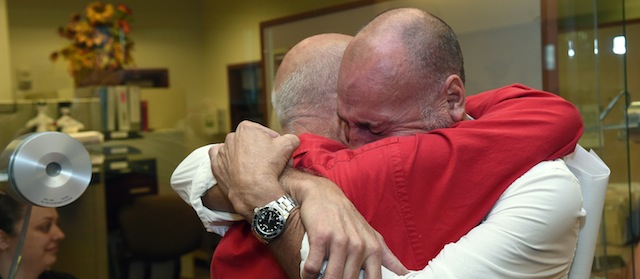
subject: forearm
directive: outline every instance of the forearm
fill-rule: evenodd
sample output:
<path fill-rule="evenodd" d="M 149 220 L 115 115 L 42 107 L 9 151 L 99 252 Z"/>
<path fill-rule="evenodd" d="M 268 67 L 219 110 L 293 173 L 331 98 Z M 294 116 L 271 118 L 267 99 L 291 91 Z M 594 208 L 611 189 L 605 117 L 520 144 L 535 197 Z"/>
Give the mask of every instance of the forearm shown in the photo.
<path fill-rule="evenodd" d="M 325 178 L 318 177 L 308 173 L 289 167 L 287 167 L 281 175 L 279 179 L 280 185 L 283 191 L 292 197 L 292 199 L 300 205 L 307 197 L 312 189 L 312 187 L 315 187 L 322 182 L 320 180 L 328 180 Z"/>
<path fill-rule="evenodd" d="M 212 210 L 219 211 L 232 212 L 236 212 L 232 204 L 223 192 L 219 188 L 214 185 L 213 187 L 206 191 L 204 195 L 201 198 L 204 206 Z"/>
<path fill-rule="evenodd" d="M 297 208 L 292 211 L 287 219 L 286 225 L 281 235 L 274 239 L 267 245 L 272 254 L 289 278 L 299 278 L 300 253 L 301 242 L 305 232 L 304 227 L 300 218 L 300 210 Z M 253 219 L 254 208 L 263 206 L 272 200 L 275 200 L 285 194 L 279 183 L 270 183 L 266 182 L 260 183 L 254 183 L 254 185 L 260 185 L 263 192 L 257 196 L 246 195 L 241 199 L 232 197 L 231 200 L 238 209 L 238 214 L 242 215 L 250 225 Z M 219 187 L 210 188 L 211 193 L 203 197 L 203 201 L 209 198 L 217 205 L 221 203 L 220 196 L 224 196 L 220 190 L 215 189 Z M 301 200 L 294 200 L 298 205 Z M 287 177 L 290 175 L 282 175 L 282 177 Z M 288 182 L 294 185 L 298 183 Z M 293 179 L 284 179 L 288 181 Z"/>
<path fill-rule="evenodd" d="M 483 139 L 490 140 L 490 144 L 496 141 L 493 136 L 498 139 L 505 135 L 509 144 L 502 145 L 516 151 L 524 148 L 535 151 L 538 157 L 531 157 L 523 152 L 522 157 L 530 158 L 537 162 L 560 158 L 573 152 L 583 130 L 583 123 L 579 112 L 575 106 L 566 100 L 554 94 L 533 89 L 520 85 L 513 85 L 467 97 L 466 109 L 468 113 L 475 118 L 483 121 L 463 121 L 456 127 L 461 128 L 473 128 L 473 131 L 479 131 L 483 134 L 463 134 L 468 138 L 482 137 Z M 493 154 L 499 152 L 493 150 Z"/>
<path fill-rule="evenodd" d="M 280 177 L 279 183 L 273 183 L 265 182 L 253 184 L 259 184 L 263 190 L 263 196 L 268 195 L 273 197 L 264 199 L 264 196 L 259 203 L 259 197 L 251 197 L 245 196 L 244 199 L 232 199 L 239 208 L 245 208 L 239 210 L 238 213 L 244 216 L 248 223 L 251 223 L 253 218 L 253 209 L 260 206 L 263 206 L 271 200 L 274 200 L 286 193 L 290 195 L 299 206 L 302 200 L 298 198 L 304 196 L 303 190 L 310 186 L 308 178 L 312 175 L 302 173 L 293 169 L 287 168 Z M 301 219 L 299 207 L 292 211 L 287 220 L 285 228 L 282 234 L 267 245 L 278 263 L 290 278 L 300 278 L 300 248 L 305 229 Z"/>
<path fill-rule="evenodd" d="M 298 254 L 302 245 L 301 241 L 306 231 L 311 242 L 308 248 L 308 255 L 301 271 L 299 265 L 283 266 L 289 274 L 299 270 L 303 277 L 316 277 L 322 271 L 326 277 L 344 278 L 356 276 L 364 269 L 367 277 L 376 278 L 380 275 L 380 258 L 391 268 L 399 273 L 404 274 L 406 270 L 385 244 L 382 238 L 366 221 L 337 185 L 328 179 L 292 169 L 287 169 L 280 178 L 280 183 L 285 191 L 300 204 L 300 219 L 302 228 L 295 233 L 296 241 L 292 243 L 291 251 L 296 251 L 296 259 L 302 260 Z M 325 271 L 322 263 L 328 260 Z"/>
<path fill-rule="evenodd" d="M 297 209 L 292 212 L 287 221 L 287 224 L 282 235 L 274 240 L 268 245 L 270 250 L 289 278 L 300 278 L 300 249 L 302 240 L 305 230 L 300 217 L 300 210 Z"/>
<path fill-rule="evenodd" d="M 300 261 L 301 263 L 300 251 L 303 237 L 306 231 L 301 219 L 300 210 L 296 209 L 288 218 L 285 230 L 281 236 L 269 244 L 270 250 L 277 260 L 279 264 L 287 274 L 289 278 L 300 278 Z M 306 194 L 307 187 L 312 187 L 313 182 L 308 179 L 316 177 L 289 167 L 285 169 L 280 177 L 279 181 L 283 191 L 292 197 L 293 200 L 300 206 Z"/>

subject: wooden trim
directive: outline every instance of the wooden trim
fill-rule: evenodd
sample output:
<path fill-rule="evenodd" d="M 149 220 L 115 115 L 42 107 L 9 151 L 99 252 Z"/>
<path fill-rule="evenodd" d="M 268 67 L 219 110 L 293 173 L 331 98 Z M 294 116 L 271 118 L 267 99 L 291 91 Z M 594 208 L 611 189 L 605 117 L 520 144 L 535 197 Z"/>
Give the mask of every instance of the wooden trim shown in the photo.
<path fill-rule="evenodd" d="M 260 29 L 261 31 L 265 28 L 278 25 L 324 15 L 343 11 L 347 10 L 361 7 L 378 3 L 386 2 L 391 0 L 358 0 L 360 1 L 351 2 L 328 7 L 292 15 L 274 19 L 266 21 L 260 23 Z"/>
<path fill-rule="evenodd" d="M 137 84 L 142 87 L 163 88 L 169 88 L 169 74 L 168 69 L 164 68 L 158 68 L 156 69 L 128 69 L 124 71 L 124 84 Z"/>
<path fill-rule="evenodd" d="M 635 24 L 640 23 L 640 18 L 636 18 L 638 19 L 629 19 L 625 21 L 621 20 L 617 21 L 613 21 L 604 23 L 599 23 L 597 26 L 598 29 L 602 28 L 613 27 L 618 27 L 624 25 Z M 587 30 L 593 30 L 595 26 L 591 25 L 589 26 L 577 26 L 569 28 L 560 28 L 558 29 L 558 33 L 570 32 L 576 31 Z"/>

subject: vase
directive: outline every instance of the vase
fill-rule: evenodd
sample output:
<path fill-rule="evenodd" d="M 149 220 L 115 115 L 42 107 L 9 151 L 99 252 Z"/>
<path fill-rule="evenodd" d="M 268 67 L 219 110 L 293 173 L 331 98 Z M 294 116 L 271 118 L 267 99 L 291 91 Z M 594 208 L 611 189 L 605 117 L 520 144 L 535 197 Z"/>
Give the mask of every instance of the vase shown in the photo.
<path fill-rule="evenodd" d="M 73 75 L 76 88 L 80 87 L 95 86 L 119 85 L 123 84 L 124 76 L 124 69 L 105 70 L 107 69 L 98 70 L 94 70 L 84 69 L 76 71 Z"/>

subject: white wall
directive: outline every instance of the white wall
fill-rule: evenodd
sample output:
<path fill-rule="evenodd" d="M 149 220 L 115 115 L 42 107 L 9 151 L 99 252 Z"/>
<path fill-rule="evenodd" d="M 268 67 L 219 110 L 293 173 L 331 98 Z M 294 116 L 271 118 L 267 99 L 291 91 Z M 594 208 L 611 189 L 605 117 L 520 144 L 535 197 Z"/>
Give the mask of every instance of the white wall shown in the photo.
<path fill-rule="evenodd" d="M 170 87 L 188 92 L 203 91 L 203 29 L 201 7 L 202 1 L 163 1 L 141 0 L 128 3 L 133 10 L 133 19 L 131 36 L 135 43 L 133 57 L 138 68 L 169 68 Z M 89 2 L 80 0 L 58 1 L 35 0 L 31 1 L 7 1 L 8 8 L 11 56 L 11 70 L 25 69 L 32 72 L 33 80 L 33 92 L 59 92 L 61 98 L 68 98 L 72 91 L 73 81 L 66 69 L 66 64 L 64 60 L 53 63 L 48 58 L 51 52 L 66 45 L 68 41 L 58 36 L 57 28 L 66 24 L 72 13 L 81 12 Z"/>
<path fill-rule="evenodd" d="M 11 100 L 13 99 L 12 88 L 12 77 L 10 64 L 9 45 L 8 29 L 6 7 L 6 0 L 0 0 L 0 101 Z"/>
<path fill-rule="evenodd" d="M 522 83 L 535 88 L 542 88 L 541 44 L 540 21 L 540 0 L 501 0 L 483 1 L 481 10 L 469 0 L 396 0 L 394 1 L 385 1 L 354 9 L 282 24 L 267 28 L 265 32 L 266 42 L 264 51 L 268 57 L 275 51 L 288 48 L 303 38 L 323 32 L 335 32 L 353 34 L 364 24 L 376 15 L 391 8 L 400 7 L 416 7 L 432 13 L 447 22 L 457 34 L 465 60 L 466 86 L 468 95 L 514 83 Z M 266 75 L 270 74 L 269 67 Z"/>

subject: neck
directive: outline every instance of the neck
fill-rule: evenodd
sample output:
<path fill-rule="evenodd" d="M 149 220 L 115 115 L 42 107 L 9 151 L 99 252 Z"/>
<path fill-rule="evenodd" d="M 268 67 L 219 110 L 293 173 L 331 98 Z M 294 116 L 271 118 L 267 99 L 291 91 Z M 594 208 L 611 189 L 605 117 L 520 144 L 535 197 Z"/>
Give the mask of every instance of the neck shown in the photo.
<path fill-rule="evenodd" d="M 1 278 L 5 279 L 9 279 L 9 270 L 10 270 L 13 258 L 13 255 L 8 255 L 4 252 L 0 257 L 0 274 Z M 15 275 L 14 279 L 37 279 L 41 273 L 29 268 L 25 268 L 24 264 L 21 264 L 18 269 Z"/>

